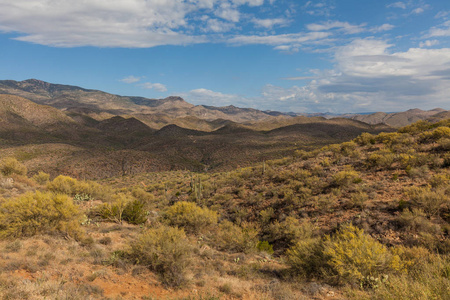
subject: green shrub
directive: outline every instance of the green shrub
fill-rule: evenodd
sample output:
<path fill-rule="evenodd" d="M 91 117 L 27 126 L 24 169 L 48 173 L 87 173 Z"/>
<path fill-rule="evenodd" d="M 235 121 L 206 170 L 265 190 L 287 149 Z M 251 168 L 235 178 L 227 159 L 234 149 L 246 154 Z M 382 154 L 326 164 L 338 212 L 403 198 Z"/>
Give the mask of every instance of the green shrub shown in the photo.
<path fill-rule="evenodd" d="M 392 153 L 388 151 L 379 151 L 376 153 L 371 154 L 367 159 L 367 162 L 368 166 L 375 168 L 387 169 L 391 168 L 392 164 L 393 164 L 395 159 L 395 155 Z"/>
<path fill-rule="evenodd" d="M 242 227 L 236 225 L 231 222 L 226 220 L 221 223 L 216 233 L 213 238 L 215 243 L 215 246 L 221 250 L 232 252 L 240 252 L 249 253 L 254 252 L 259 241 L 258 238 L 258 231 L 254 227 L 247 223 L 243 222 Z"/>
<path fill-rule="evenodd" d="M 326 237 L 324 244 L 323 252 L 324 256 L 328 259 L 327 263 L 330 267 L 337 275 L 340 282 L 363 284 L 366 278 L 370 277 L 379 278 L 383 275 L 400 269 L 400 258 L 396 255 L 392 255 L 390 251 L 383 245 L 374 239 L 369 235 L 365 234 L 363 230 L 356 227 L 350 224 L 341 227 L 339 231 L 331 237 Z"/>
<path fill-rule="evenodd" d="M 420 188 L 422 187 L 412 187 L 406 191 L 406 195 L 409 196 L 412 206 L 418 208 L 423 209 L 425 213 L 430 216 L 438 215 L 442 209 L 450 204 L 450 197 L 445 193 L 445 189 L 438 189 L 432 190 L 428 187 Z"/>
<path fill-rule="evenodd" d="M 5 176 L 9 176 L 13 174 L 24 175 L 28 174 L 27 173 L 27 168 L 21 163 L 16 159 L 11 157 L 7 157 L 7 158 L 2 159 L 0 163 L 0 172 Z"/>
<path fill-rule="evenodd" d="M 328 281 L 336 283 L 348 283 L 371 287 L 371 285 L 378 281 L 386 274 L 402 270 L 402 264 L 399 256 L 390 252 L 386 247 L 359 229 L 352 225 L 344 225 L 338 232 L 332 236 L 327 236 L 323 239 L 313 238 L 301 240 L 287 251 L 287 260 L 289 265 L 298 273 L 307 276 L 312 276 L 321 277 Z"/>
<path fill-rule="evenodd" d="M 43 193 L 39 192 L 33 193 L 29 192 L 16 199 L 9 199 L 0 204 L 0 237 L 13 237 L 32 236 L 41 233 L 62 233 L 74 237 L 79 237 L 81 233 L 80 224 L 81 215 L 78 208 L 70 198 L 64 195 L 47 192 Z"/>
<path fill-rule="evenodd" d="M 333 185 L 343 187 L 348 186 L 353 183 L 357 183 L 361 182 L 361 178 L 359 177 L 359 173 L 353 170 L 345 170 L 337 173 L 332 176 L 332 183 Z"/>
<path fill-rule="evenodd" d="M 183 230 L 171 227 L 161 226 L 162 227 L 148 229 L 135 240 L 130 243 L 131 249 L 131 257 L 139 264 L 145 265 L 151 270 L 157 273 L 164 284 L 171 286 L 180 286 L 187 282 L 186 273 L 187 269 L 190 264 L 190 254 L 192 251 L 192 247 L 187 239 Z"/>
<path fill-rule="evenodd" d="M 308 238 L 300 240 L 293 246 L 286 251 L 287 262 L 291 267 L 295 273 L 307 277 L 324 277 L 324 274 L 328 273 L 327 259 L 324 257 L 323 248 L 324 244 L 322 239 L 318 238 Z"/>
<path fill-rule="evenodd" d="M 375 144 L 375 136 L 369 133 L 365 132 L 363 133 L 355 139 L 355 142 L 361 145 L 362 146 L 366 145 Z"/>
<path fill-rule="evenodd" d="M 450 299 L 450 280 L 449 275 L 450 265 L 450 261 L 448 257 L 439 255 L 432 255 L 434 256 L 421 257 L 419 263 L 406 274 L 402 274 L 389 276 L 388 280 L 373 291 L 371 299 L 387 300 L 402 299 L 428 300 L 429 299 Z"/>
<path fill-rule="evenodd" d="M 147 221 L 147 217 L 148 213 L 145 209 L 145 205 L 142 201 L 135 199 L 136 200 L 129 201 L 126 205 L 123 212 L 123 220 L 131 224 L 136 224 L 136 225 L 144 223 Z"/>
<path fill-rule="evenodd" d="M 261 252 L 265 252 L 271 255 L 272 254 L 274 253 L 273 246 L 268 243 L 270 242 L 264 241 L 259 241 L 256 248 Z"/>
<path fill-rule="evenodd" d="M 103 219 L 110 221 L 121 223 L 124 219 L 124 212 L 127 206 L 130 201 L 126 195 L 121 193 L 113 196 L 113 201 L 110 203 L 104 203 L 97 208 L 97 212 L 99 216 Z"/>
<path fill-rule="evenodd" d="M 60 175 L 52 181 L 47 184 L 47 189 L 51 191 L 56 193 L 60 193 L 72 196 L 79 194 L 83 194 L 88 195 L 92 198 L 104 198 L 111 193 L 108 187 L 103 186 L 95 182 L 91 181 L 79 181 L 75 179 L 68 176 Z"/>
<path fill-rule="evenodd" d="M 40 171 L 38 171 L 40 172 L 32 177 L 37 183 L 41 185 L 45 185 L 49 180 L 50 179 L 50 175 L 44 172 Z"/>
<path fill-rule="evenodd" d="M 294 244 L 299 240 L 308 239 L 312 237 L 314 232 L 314 225 L 307 221 L 301 222 L 294 217 L 289 216 L 282 222 L 277 221 L 273 223 L 268 227 L 267 238 L 269 242 L 276 245 L 280 247 L 288 247 Z"/>
<path fill-rule="evenodd" d="M 170 207 L 164 212 L 163 219 L 170 225 L 182 227 L 188 232 L 193 233 L 200 233 L 205 231 L 213 225 L 217 224 L 218 217 L 217 213 L 207 208 L 202 208 L 191 202 L 182 201 L 176 203 Z"/>
<path fill-rule="evenodd" d="M 418 208 L 412 208 L 412 210 L 406 209 L 398 216 L 398 220 L 399 224 L 403 227 L 409 232 L 421 233 L 423 232 L 437 234 L 440 232 L 440 227 L 436 224 L 434 224 L 426 218 L 426 215 L 422 209 Z"/>

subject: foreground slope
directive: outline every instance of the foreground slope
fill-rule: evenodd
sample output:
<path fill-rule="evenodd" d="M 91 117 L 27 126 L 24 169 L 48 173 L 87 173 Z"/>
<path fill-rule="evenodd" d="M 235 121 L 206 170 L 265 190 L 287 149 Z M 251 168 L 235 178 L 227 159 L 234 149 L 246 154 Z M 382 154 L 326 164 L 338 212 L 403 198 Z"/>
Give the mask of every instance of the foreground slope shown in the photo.
<path fill-rule="evenodd" d="M 3 160 L 0 164 L 1 179 L 0 200 L 0 265 L 0 296 L 9 299 L 37 299 L 41 298 L 90 299 L 331 299 L 448 299 L 450 295 L 450 243 L 449 239 L 450 191 L 450 119 L 437 123 L 419 122 L 394 132 L 375 135 L 363 133 L 352 141 L 330 145 L 311 151 L 298 150 L 292 156 L 222 173 L 195 173 L 187 171 L 144 173 L 106 179 L 99 182 L 85 181 L 62 176 L 49 179 L 43 172 L 29 179 L 23 165 L 13 159 Z M 168 128 L 175 133 L 180 129 Z"/>

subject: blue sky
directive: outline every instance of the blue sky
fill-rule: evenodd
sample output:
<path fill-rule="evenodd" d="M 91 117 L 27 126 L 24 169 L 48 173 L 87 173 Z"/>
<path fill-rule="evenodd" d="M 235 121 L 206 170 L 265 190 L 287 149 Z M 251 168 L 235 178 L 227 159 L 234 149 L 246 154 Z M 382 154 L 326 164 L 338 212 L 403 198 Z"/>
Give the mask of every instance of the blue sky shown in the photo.
<path fill-rule="evenodd" d="M 24 80 L 34 78 L 54 83 L 76 85 L 117 94 L 161 98 L 173 95 L 181 96 L 191 103 L 220 106 L 231 105 L 269 110 L 304 112 L 337 112 L 401 111 L 412 108 L 430 109 L 438 107 L 450 110 L 450 0 L 375 1 L 371 0 L 321 0 L 317 1 L 269 0 L 0 0 L 0 79 Z"/>

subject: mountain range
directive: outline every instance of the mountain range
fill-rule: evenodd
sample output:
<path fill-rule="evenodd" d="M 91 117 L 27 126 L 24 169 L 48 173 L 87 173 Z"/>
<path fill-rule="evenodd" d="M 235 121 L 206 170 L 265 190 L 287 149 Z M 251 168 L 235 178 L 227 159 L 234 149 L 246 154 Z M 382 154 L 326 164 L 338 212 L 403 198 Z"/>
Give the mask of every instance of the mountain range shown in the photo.
<path fill-rule="evenodd" d="M 22 157 L 31 171 L 41 169 L 53 174 L 64 174 L 94 178 L 101 178 L 143 172 L 179 169 L 188 169 L 196 171 L 227 170 L 257 162 L 291 155 L 295 150 L 315 148 L 352 139 L 363 132 L 378 133 L 384 131 L 393 131 L 395 127 L 416 119 L 443 118 L 450 112 L 436 109 L 428 112 L 413 110 L 397 114 L 349 115 L 335 118 L 296 116 L 283 113 L 230 106 L 218 107 L 191 104 L 178 97 L 170 97 L 163 99 L 152 99 L 114 95 L 99 91 L 66 85 L 52 84 L 34 79 L 19 82 L 10 80 L 0 81 L 0 156 L 9 155 Z M 392 125 L 378 124 L 378 120 Z"/>

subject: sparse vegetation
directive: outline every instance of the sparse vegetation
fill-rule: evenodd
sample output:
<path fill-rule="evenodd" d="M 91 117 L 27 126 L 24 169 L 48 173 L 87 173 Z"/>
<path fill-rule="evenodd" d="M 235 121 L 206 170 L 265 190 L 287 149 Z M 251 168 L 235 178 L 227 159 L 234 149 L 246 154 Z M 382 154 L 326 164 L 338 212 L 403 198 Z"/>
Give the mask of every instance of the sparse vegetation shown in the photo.
<path fill-rule="evenodd" d="M 299 299 L 318 298 L 333 294 L 338 299 L 447 299 L 450 291 L 449 239 L 450 201 L 448 152 L 446 146 L 450 125 L 449 120 L 434 124 L 421 122 L 402 128 L 397 132 L 378 135 L 366 133 L 354 140 L 310 151 L 298 149 L 293 156 L 275 160 L 263 160 L 261 164 L 220 173 L 194 173 L 186 170 L 178 171 L 130 174 L 98 181 L 88 181 L 61 175 L 36 171 L 28 178 L 19 161 L 10 160 L 8 172 L 0 171 L 0 262 L 4 267 L 0 273 L 0 297 L 21 298 L 69 298 L 69 294 L 79 298 L 121 297 L 127 299 L 137 292 L 144 299 L 170 292 L 174 299 L 196 289 L 200 298 L 207 293 L 209 298 Z M 18 286 L 23 280 L 28 280 L 25 289 Z M 134 292 L 123 289 L 124 285 L 133 286 Z M 68 284 L 68 278 L 73 278 L 76 285 Z M 28 159 L 32 156 L 21 154 Z"/>

